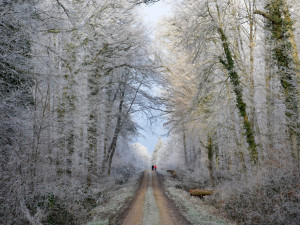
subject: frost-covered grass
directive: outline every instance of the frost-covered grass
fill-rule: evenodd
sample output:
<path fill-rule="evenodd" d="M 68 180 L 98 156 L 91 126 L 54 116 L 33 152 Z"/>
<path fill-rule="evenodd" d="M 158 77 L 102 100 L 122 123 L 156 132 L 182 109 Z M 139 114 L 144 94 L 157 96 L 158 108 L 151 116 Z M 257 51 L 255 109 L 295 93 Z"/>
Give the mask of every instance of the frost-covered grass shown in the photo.
<path fill-rule="evenodd" d="M 126 184 L 122 185 L 122 187 L 118 189 L 114 189 L 112 188 L 108 194 L 108 195 L 112 197 L 106 199 L 107 200 L 91 210 L 90 212 L 90 216 L 92 217 L 91 221 L 86 224 L 89 225 L 106 225 L 111 224 L 111 222 L 129 203 L 132 198 L 133 198 L 138 187 L 138 181 L 139 175 L 136 175 L 130 179 Z"/>
<path fill-rule="evenodd" d="M 90 214 L 93 218 L 93 222 L 89 222 L 88 225 L 104 225 L 109 224 L 109 219 L 118 213 L 120 210 L 124 205 L 125 204 L 130 201 L 135 192 L 135 188 L 136 187 L 132 186 L 130 187 L 126 187 L 122 188 L 117 192 L 115 196 L 110 199 L 107 203 L 98 206 L 91 211 Z"/>
<path fill-rule="evenodd" d="M 164 185 L 165 185 L 166 194 L 174 201 L 177 207 L 184 216 L 194 225 L 200 224 L 211 225 L 225 225 L 236 224 L 226 219 L 223 215 L 221 215 L 219 210 L 212 205 L 206 202 L 206 198 L 210 198 L 210 196 L 205 197 L 202 199 L 190 195 L 187 187 L 193 188 L 199 185 L 199 183 L 193 182 L 189 179 L 183 179 L 183 176 L 179 179 L 172 179 L 169 174 L 163 172 L 160 174 L 163 174 L 165 179 Z"/>
<path fill-rule="evenodd" d="M 190 196 L 188 192 L 174 187 L 168 187 L 166 188 L 167 194 L 168 196 L 175 201 L 176 205 L 184 216 L 194 225 L 199 224 L 213 225 L 234 224 L 219 216 L 216 215 L 217 213 L 216 209 L 212 206 L 208 205 L 204 203 L 200 199 L 196 197 Z"/>
<path fill-rule="evenodd" d="M 97 221 L 93 222 L 89 222 L 88 225 L 105 225 L 109 224 L 109 220 L 107 219 L 105 220 Z"/>

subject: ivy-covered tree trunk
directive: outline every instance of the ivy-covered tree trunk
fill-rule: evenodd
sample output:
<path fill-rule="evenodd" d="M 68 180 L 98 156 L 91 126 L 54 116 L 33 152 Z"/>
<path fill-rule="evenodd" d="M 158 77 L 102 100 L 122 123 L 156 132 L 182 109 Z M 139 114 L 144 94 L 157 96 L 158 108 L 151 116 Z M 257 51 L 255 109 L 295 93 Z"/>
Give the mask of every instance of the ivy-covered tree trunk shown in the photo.
<path fill-rule="evenodd" d="M 184 160 L 186 166 L 188 166 L 187 150 L 186 133 L 184 126 L 183 124 L 182 126 L 182 130 L 183 140 L 183 144 L 184 158 L 185 162 Z"/>
<path fill-rule="evenodd" d="M 220 63 L 221 62 L 228 72 L 231 84 L 233 85 L 234 92 L 236 96 L 237 107 L 241 116 L 242 116 L 243 120 L 244 127 L 246 134 L 246 140 L 248 144 L 248 149 L 250 153 L 250 158 L 251 160 L 255 165 L 258 161 L 258 154 L 255 141 L 254 132 L 251 127 L 246 111 L 246 104 L 243 99 L 243 90 L 239 80 L 239 77 L 236 71 L 233 58 L 231 53 L 227 39 L 224 32 L 221 27 L 218 29 L 222 42 L 222 44 L 224 52 L 226 58 L 224 61 L 221 57 L 220 59 Z"/>
<path fill-rule="evenodd" d="M 208 152 L 208 167 L 211 183 L 214 184 L 213 168 L 213 158 L 214 154 L 213 149 L 212 139 L 211 136 L 208 136 L 208 144 L 207 148 Z"/>
<path fill-rule="evenodd" d="M 284 0 L 269 0 L 265 7 L 266 12 L 256 10 L 256 13 L 266 17 L 266 28 L 270 30 L 271 36 L 272 56 L 277 65 L 278 73 L 280 81 L 285 98 L 286 115 L 289 137 L 291 142 L 292 152 L 292 156 L 295 160 L 299 169 L 300 166 L 299 162 L 300 136 L 300 128 L 299 117 L 298 98 L 299 94 L 297 88 L 296 62 L 293 59 L 293 45 L 290 38 L 293 27 L 293 23 L 290 18 L 290 12 Z"/>
<path fill-rule="evenodd" d="M 97 115 L 95 110 L 93 110 L 90 112 L 89 119 L 87 133 L 87 139 L 88 143 L 87 144 L 87 148 L 88 148 L 86 153 L 87 163 L 87 186 L 91 186 L 92 180 L 92 176 L 94 169 L 95 165 L 96 166 L 94 162 L 95 162 L 97 155 L 97 137 L 96 139 L 97 131 Z"/>
<path fill-rule="evenodd" d="M 273 156 L 272 152 L 274 145 L 273 128 L 273 123 L 272 123 L 274 115 L 273 116 L 274 102 L 274 97 L 272 91 L 272 81 L 273 73 L 271 67 L 272 67 L 271 62 L 271 53 L 269 47 L 267 47 L 265 51 L 265 79 L 266 99 L 266 114 L 267 118 L 266 125 L 267 132 L 266 139 L 266 151 L 267 155 L 266 159 L 271 161 Z M 265 38 L 265 46 L 268 46 L 269 40 L 269 38 Z"/>
<path fill-rule="evenodd" d="M 92 180 L 92 175 L 96 172 L 96 168 L 97 166 L 95 162 L 97 162 L 97 136 L 98 134 L 97 129 L 98 121 L 97 102 L 99 94 L 99 89 L 98 84 L 99 76 L 95 71 L 95 74 L 90 75 L 89 80 L 88 78 L 89 98 L 89 117 L 87 131 L 87 149 L 86 153 L 87 165 L 87 186 L 91 186 Z"/>
<path fill-rule="evenodd" d="M 300 63 L 298 51 L 297 44 L 295 38 L 294 29 L 289 29 L 288 34 L 289 32 L 289 40 L 291 44 L 292 50 L 292 55 L 294 66 L 296 70 L 296 77 L 298 86 L 300 86 Z M 287 0 L 284 0 L 284 5 L 285 7 L 283 13 L 284 13 L 284 17 L 285 23 L 294 25 L 293 24 L 293 23 L 287 2 Z M 300 93 L 298 93 L 298 107 L 300 103 Z"/>

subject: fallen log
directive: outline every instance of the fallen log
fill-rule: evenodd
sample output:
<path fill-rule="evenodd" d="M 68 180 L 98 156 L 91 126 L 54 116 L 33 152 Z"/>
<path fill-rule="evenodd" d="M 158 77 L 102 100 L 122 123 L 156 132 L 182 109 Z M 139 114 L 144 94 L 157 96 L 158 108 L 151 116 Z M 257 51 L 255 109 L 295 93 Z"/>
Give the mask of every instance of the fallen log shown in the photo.
<path fill-rule="evenodd" d="M 167 172 L 172 174 L 172 173 L 176 171 L 172 170 L 167 170 Z"/>
<path fill-rule="evenodd" d="M 189 191 L 189 192 L 191 196 L 200 197 L 198 198 L 203 199 L 204 196 L 213 194 L 213 190 L 197 189 L 192 189 L 190 190 Z"/>
<path fill-rule="evenodd" d="M 174 170 L 171 174 L 172 179 L 173 178 L 177 178 L 177 175 L 175 171 Z"/>

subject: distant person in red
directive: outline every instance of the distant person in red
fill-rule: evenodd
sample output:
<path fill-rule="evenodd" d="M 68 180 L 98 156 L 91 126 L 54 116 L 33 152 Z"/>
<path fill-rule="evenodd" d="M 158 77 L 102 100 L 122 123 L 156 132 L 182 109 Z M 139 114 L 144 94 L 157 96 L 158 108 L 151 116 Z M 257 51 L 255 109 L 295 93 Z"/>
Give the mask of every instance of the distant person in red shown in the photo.
<path fill-rule="evenodd" d="M 155 170 L 157 170 L 157 166 L 156 165 L 154 166 Z"/>

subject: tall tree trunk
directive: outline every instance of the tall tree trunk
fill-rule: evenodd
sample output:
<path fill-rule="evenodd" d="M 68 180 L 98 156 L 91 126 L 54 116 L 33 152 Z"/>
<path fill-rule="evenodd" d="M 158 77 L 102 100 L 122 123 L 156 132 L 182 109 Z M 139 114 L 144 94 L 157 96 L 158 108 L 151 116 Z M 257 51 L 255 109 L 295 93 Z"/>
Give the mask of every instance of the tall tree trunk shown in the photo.
<path fill-rule="evenodd" d="M 106 162 L 108 163 L 107 174 L 109 176 L 110 176 L 111 170 L 112 161 L 117 145 L 118 136 L 122 128 L 122 116 L 123 106 L 125 94 L 125 84 L 123 84 L 123 90 L 121 90 L 120 97 L 120 99 L 118 111 L 118 115 L 115 129 L 113 138 L 110 145 L 106 158 Z"/>
<path fill-rule="evenodd" d="M 67 108 L 66 107 L 67 111 L 66 110 L 67 115 L 65 123 L 66 127 L 65 132 L 65 136 L 66 150 L 65 148 L 66 154 L 66 159 L 65 172 L 67 176 L 71 179 L 72 177 L 73 155 L 74 155 L 75 147 L 75 143 L 74 122 L 74 118 L 75 108 L 76 110 L 75 104 L 76 98 L 74 90 L 74 77 L 72 74 L 68 80 L 68 84 L 69 88 L 68 89 L 67 94 L 65 97 Z"/>
<path fill-rule="evenodd" d="M 250 106 L 250 114 L 249 118 L 251 126 L 251 129 L 254 131 L 257 138 L 257 144 L 260 148 L 260 157 L 264 157 L 263 147 L 260 129 L 257 116 L 256 114 L 255 99 L 255 93 L 254 72 L 254 51 L 256 44 L 256 25 L 254 16 L 255 14 L 254 13 L 256 5 L 256 0 L 249 0 L 248 13 L 249 24 L 250 28 L 249 39 L 249 46 L 250 52 L 249 56 L 250 64 L 249 76 L 250 96 L 251 101 Z"/>
<path fill-rule="evenodd" d="M 218 4 L 216 2 L 216 6 L 218 14 L 218 21 L 219 23 L 218 32 L 220 36 L 224 53 L 226 59 L 224 60 L 220 56 L 220 62 L 228 72 L 231 84 L 232 84 L 234 92 L 236 96 L 237 107 L 241 116 L 242 115 L 245 132 L 246 140 L 248 144 L 248 149 L 250 153 L 250 158 L 253 163 L 256 164 L 258 163 L 258 154 L 255 141 L 254 132 L 249 121 L 248 116 L 246 112 L 246 104 L 243 99 L 243 89 L 240 83 L 240 79 L 236 71 L 236 66 L 235 68 L 234 62 L 227 38 L 224 32 L 223 27 L 221 16 Z"/>
<path fill-rule="evenodd" d="M 210 178 L 212 185 L 214 185 L 213 167 L 213 158 L 214 154 L 213 149 L 213 145 L 211 136 L 209 134 L 208 139 L 208 147 L 207 145 L 208 153 L 208 167 Z"/>
<path fill-rule="evenodd" d="M 226 60 L 225 62 L 221 57 L 220 61 L 226 69 L 227 69 L 231 84 L 233 85 L 234 93 L 235 91 L 236 97 L 237 107 L 239 110 L 240 115 L 243 117 L 244 128 L 246 132 L 246 140 L 249 146 L 248 147 L 250 154 L 251 161 L 255 164 L 258 162 L 258 153 L 256 148 L 256 144 L 254 136 L 254 133 L 252 129 L 246 112 L 246 104 L 243 99 L 243 90 L 239 80 L 239 76 L 235 70 L 236 69 L 234 63 L 227 39 L 221 27 L 219 29 L 219 33 L 221 37 L 223 49 L 225 54 Z"/>
<path fill-rule="evenodd" d="M 88 147 L 87 152 L 87 158 L 87 186 L 91 186 L 92 181 L 92 177 L 93 173 L 95 170 L 95 164 L 97 148 L 97 118 L 96 113 L 98 113 L 94 110 L 91 110 L 89 118 L 89 122 L 87 132 Z"/>
<path fill-rule="evenodd" d="M 273 41 L 272 48 L 273 57 L 277 63 L 279 77 L 285 98 L 286 115 L 288 126 L 289 136 L 292 150 L 291 154 L 299 170 L 300 168 L 299 156 L 300 154 L 300 132 L 299 111 L 298 102 L 299 96 L 296 70 L 297 66 L 297 62 L 294 62 L 293 55 L 293 45 L 291 42 L 291 32 L 293 29 L 293 24 L 290 18 L 290 13 L 285 1 L 281 0 L 270 0 L 266 5 L 267 12 L 256 10 L 255 13 L 262 15 L 268 20 L 266 26 L 271 32 L 271 41 Z"/>
<path fill-rule="evenodd" d="M 300 63 L 298 51 L 297 43 L 295 39 L 294 30 L 290 28 L 288 31 L 290 37 L 289 38 L 292 48 L 292 56 L 296 71 L 296 75 L 297 79 L 298 87 L 300 86 Z M 293 24 L 288 6 L 288 4 L 286 0 L 284 2 L 284 11 L 283 9 L 285 23 L 288 24 Z M 300 103 L 300 93 L 298 93 L 298 107 Z"/>
<path fill-rule="evenodd" d="M 270 160 L 272 159 L 272 150 L 274 149 L 273 134 L 273 128 L 272 124 L 273 118 L 273 113 L 274 101 L 272 92 L 272 88 L 271 83 L 272 83 L 271 64 L 271 56 L 270 49 L 268 48 L 266 49 L 265 64 L 265 77 L 266 97 L 266 107 L 267 113 L 266 111 L 267 121 L 267 132 L 266 137 L 267 141 L 266 146 L 267 159 Z M 266 38 L 266 46 L 268 46 L 268 42 L 270 41 Z"/>
<path fill-rule="evenodd" d="M 87 151 L 86 155 L 87 163 L 87 186 L 90 186 L 92 182 L 92 174 L 96 174 L 97 166 L 96 164 L 97 160 L 97 139 L 98 131 L 97 127 L 98 125 L 98 121 L 97 102 L 99 94 L 99 90 L 98 83 L 99 76 L 96 71 L 94 74 L 90 75 L 90 77 L 88 80 L 89 94 L 88 98 L 89 102 L 89 118 L 87 132 Z"/>
<path fill-rule="evenodd" d="M 188 166 L 187 151 L 187 149 L 186 136 L 185 131 L 184 124 L 182 124 L 182 128 L 183 146 L 184 154 L 185 166 Z"/>

